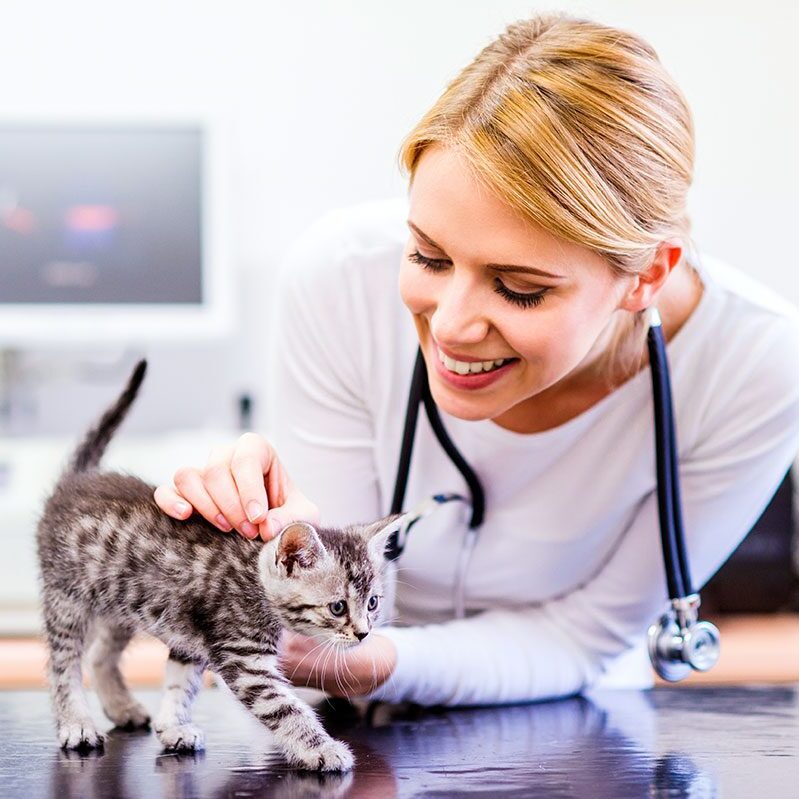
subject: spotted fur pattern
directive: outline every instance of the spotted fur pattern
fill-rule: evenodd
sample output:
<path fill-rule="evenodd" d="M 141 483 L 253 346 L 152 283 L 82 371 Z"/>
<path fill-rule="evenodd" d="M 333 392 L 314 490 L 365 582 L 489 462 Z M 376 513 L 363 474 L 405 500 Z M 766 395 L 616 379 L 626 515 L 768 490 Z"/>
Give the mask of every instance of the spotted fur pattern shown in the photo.
<path fill-rule="evenodd" d="M 136 396 L 146 367 L 141 361 L 124 392 L 77 449 L 45 505 L 37 530 L 44 628 L 49 651 L 49 676 L 59 741 L 67 749 L 102 747 L 103 739 L 90 715 L 82 682 L 82 657 L 87 650 L 97 692 L 107 717 L 117 726 L 136 727 L 149 724 L 149 713 L 130 694 L 117 665 L 127 643 L 137 631 L 146 631 L 170 646 L 165 695 L 155 721 L 155 731 L 166 750 L 202 749 L 203 733 L 191 723 L 191 705 L 206 667 L 221 677 L 239 699 L 271 732 L 290 764 L 300 768 L 330 771 L 349 770 L 355 762 L 348 747 L 327 734 L 314 710 L 298 697 L 278 664 L 277 645 L 283 628 L 318 637 L 324 658 L 330 648 L 355 646 L 382 617 L 381 598 L 391 590 L 384 553 L 387 539 L 399 523 L 400 515 L 342 529 L 316 528 L 303 522 L 288 524 L 276 538 L 265 544 L 222 533 L 197 515 L 180 522 L 164 514 L 153 501 L 154 486 L 128 474 L 98 471 L 101 454 Z"/>

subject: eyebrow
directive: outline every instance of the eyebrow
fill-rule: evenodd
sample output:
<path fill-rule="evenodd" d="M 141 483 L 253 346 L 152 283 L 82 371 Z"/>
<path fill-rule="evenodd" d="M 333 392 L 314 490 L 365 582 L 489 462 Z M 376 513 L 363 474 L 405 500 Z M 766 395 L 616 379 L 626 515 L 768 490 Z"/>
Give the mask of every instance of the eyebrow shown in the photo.
<path fill-rule="evenodd" d="M 534 267 L 504 264 L 488 263 L 486 266 L 502 272 L 515 272 L 531 274 L 552 278 L 564 279 L 564 276 L 548 272 Z M 411 220 L 407 220 L 408 226 L 421 238 L 430 245 L 442 252 L 447 252 L 416 225 Z"/>

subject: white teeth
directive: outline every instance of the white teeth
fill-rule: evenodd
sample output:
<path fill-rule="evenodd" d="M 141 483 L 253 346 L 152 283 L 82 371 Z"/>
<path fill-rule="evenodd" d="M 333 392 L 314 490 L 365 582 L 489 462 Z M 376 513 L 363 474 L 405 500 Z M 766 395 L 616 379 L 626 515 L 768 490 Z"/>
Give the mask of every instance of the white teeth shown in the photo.
<path fill-rule="evenodd" d="M 455 360 L 444 354 L 441 350 L 437 348 L 439 358 L 448 370 L 463 375 L 471 373 L 479 373 L 485 371 L 490 371 L 499 366 L 505 363 L 507 359 L 501 359 L 472 362 L 463 362 Z"/>

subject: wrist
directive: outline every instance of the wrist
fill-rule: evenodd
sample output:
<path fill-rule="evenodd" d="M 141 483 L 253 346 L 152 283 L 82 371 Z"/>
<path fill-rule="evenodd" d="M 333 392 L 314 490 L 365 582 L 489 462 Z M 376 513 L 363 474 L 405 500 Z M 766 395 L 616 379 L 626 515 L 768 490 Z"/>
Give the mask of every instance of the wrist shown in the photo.
<path fill-rule="evenodd" d="M 325 690 L 335 696 L 346 698 L 361 696 L 370 693 L 389 679 L 397 665 L 397 650 L 393 642 L 387 637 L 373 632 L 364 643 L 347 652 L 345 659 L 344 674 L 330 674 L 326 683 Z"/>

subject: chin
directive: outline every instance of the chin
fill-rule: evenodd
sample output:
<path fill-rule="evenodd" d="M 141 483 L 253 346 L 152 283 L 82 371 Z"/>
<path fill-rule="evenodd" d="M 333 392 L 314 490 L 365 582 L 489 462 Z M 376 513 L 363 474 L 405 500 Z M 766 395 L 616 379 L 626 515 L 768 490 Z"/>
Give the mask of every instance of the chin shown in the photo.
<path fill-rule="evenodd" d="M 454 417 L 469 421 L 479 421 L 494 418 L 506 410 L 504 407 L 487 407 L 480 403 L 454 400 L 451 396 L 436 396 L 436 393 L 431 390 L 435 403 L 442 410 Z"/>

